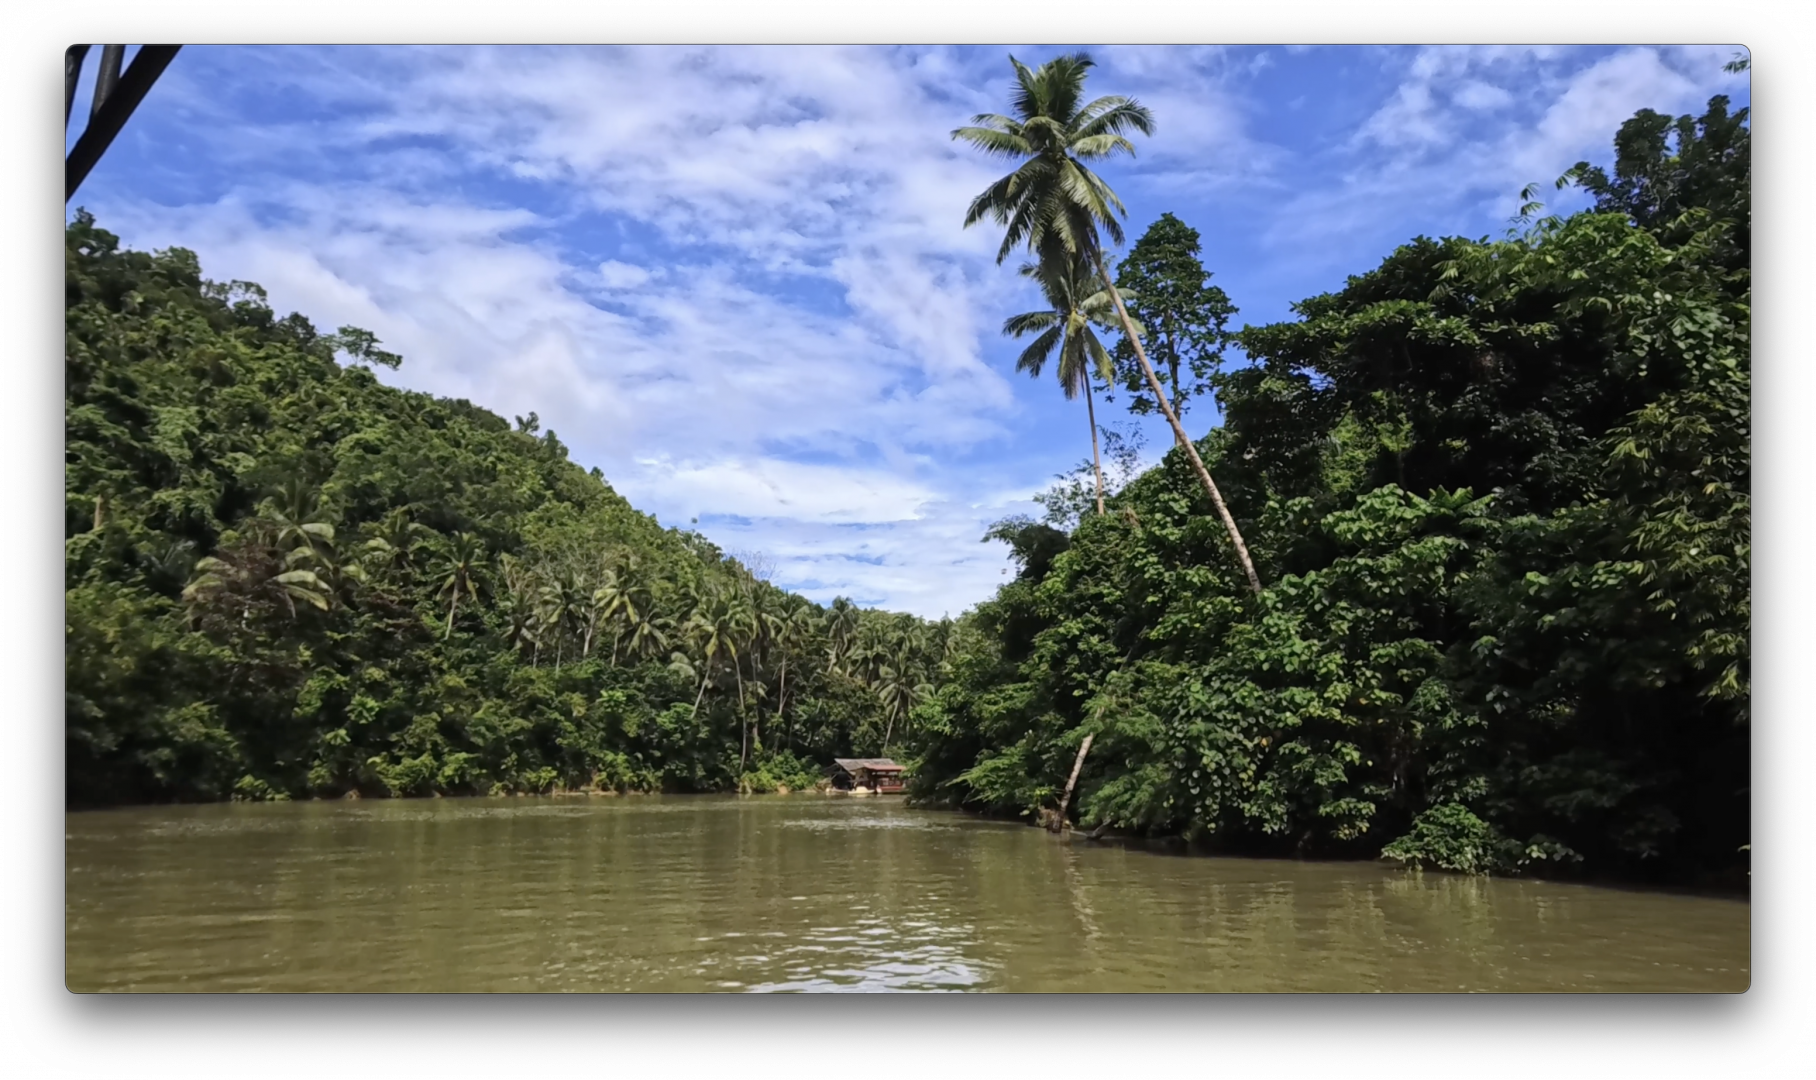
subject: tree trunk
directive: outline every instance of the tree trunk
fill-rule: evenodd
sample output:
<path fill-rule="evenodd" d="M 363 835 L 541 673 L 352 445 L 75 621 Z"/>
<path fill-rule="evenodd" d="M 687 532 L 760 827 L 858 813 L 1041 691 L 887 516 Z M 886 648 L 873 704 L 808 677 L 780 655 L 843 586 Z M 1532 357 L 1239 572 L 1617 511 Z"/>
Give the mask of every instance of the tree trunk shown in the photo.
<path fill-rule="evenodd" d="M 1163 335 L 1169 357 L 1168 365 L 1174 394 L 1173 407 L 1175 414 L 1179 414 L 1179 396 L 1177 350 L 1174 336 L 1169 328 Z M 1175 427 L 1174 432 L 1176 445 L 1183 445 L 1186 441 L 1181 430 Z"/>
<path fill-rule="evenodd" d="M 1123 331 L 1134 351 L 1149 385 L 1199 479 L 1213 503 L 1231 539 L 1241 566 L 1253 591 L 1258 595 L 1262 588 L 1245 543 L 1235 522 L 1194 445 L 1186 436 L 1178 417 L 1171 407 L 1136 333 L 1119 293 L 1109 276 L 1100 251 L 1092 251 L 1092 257 L 1114 303 Z"/>
<path fill-rule="evenodd" d="M 780 744 L 780 732 L 784 713 L 786 689 L 787 655 L 785 651 L 780 668 L 780 677 L 778 693 L 778 705 L 776 719 L 776 727 L 778 736 L 777 741 L 778 749 Z"/>
<path fill-rule="evenodd" d="M 1094 740 L 1094 735 L 1087 735 L 1082 743 L 1053 821 L 1052 831 L 1059 832 L 1066 828 L 1066 811 L 1083 763 Z"/>
<path fill-rule="evenodd" d="M 1100 517 L 1105 513 L 1105 486 L 1101 469 L 1098 430 L 1095 424 L 1092 390 L 1088 375 L 1085 384 L 1088 420 L 1090 424 L 1093 452 L 1093 464 L 1096 482 L 1096 502 L 1097 512 Z"/>
<path fill-rule="evenodd" d="M 1172 407 L 1176 415 L 1180 414 L 1183 405 L 1184 397 L 1180 389 L 1179 380 L 1179 362 L 1176 358 L 1169 361 L 1170 376 L 1173 388 Z"/>
<path fill-rule="evenodd" d="M 745 705 L 741 674 L 741 660 L 734 658 L 734 674 L 737 682 L 739 698 L 739 716 L 741 732 L 741 771 L 747 762 L 750 733 L 750 725 L 745 716 Z"/>
<path fill-rule="evenodd" d="M 761 750 L 761 719 L 762 711 L 760 705 L 752 713 L 751 719 L 752 739 L 755 749 Z M 760 673 L 756 656 L 753 651 L 752 664 L 753 686 L 760 685 L 759 680 Z"/>
<path fill-rule="evenodd" d="M 697 717 L 698 708 L 703 698 L 709 676 L 703 673 L 700 689 L 696 697 L 690 718 Z"/>
<path fill-rule="evenodd" d="M 454 622 L 459 592 L 457 587 L 451 594 L 450 613 L 444 633 L 444 641 L 449 639 Z"/>

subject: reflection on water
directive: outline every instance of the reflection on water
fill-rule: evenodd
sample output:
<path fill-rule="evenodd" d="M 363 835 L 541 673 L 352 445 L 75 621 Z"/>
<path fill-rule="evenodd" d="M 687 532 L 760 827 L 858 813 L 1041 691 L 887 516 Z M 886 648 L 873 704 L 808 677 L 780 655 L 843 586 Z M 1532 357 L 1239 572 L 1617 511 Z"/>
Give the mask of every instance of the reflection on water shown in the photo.
<path fill-rule="evenodd" d="M 1034 828 L 905 809 L 897 799 L 853 800 L 807 796 L 746 798 L 685 797 L 581 800 L 462 800 L 147 808 L 66 816 L 67 980 L 74 991 L 1270 991 L 1745 990 L 1749 980 L 1749 911 L 1745 902 L 1407 872 L 1379 866 L 1179 857 L 1062 841 Z"/>
<path fill-rule="evenodd" d="M 750 985 L 749 990 L 760 992 L 958 991 L 982 988 L 988 984 L 988 972 L 966 956 L 977 949 L 970 927 L 943 925 L 932 918 L 908 918 L 893 923 L 881 918 L 855 919 L 850 926 L 812 927 L 800 935 L 800 942 L 776 948 L 774 956 L 756 955 L 748 959 L 778 971 L 784 978 Z"/>

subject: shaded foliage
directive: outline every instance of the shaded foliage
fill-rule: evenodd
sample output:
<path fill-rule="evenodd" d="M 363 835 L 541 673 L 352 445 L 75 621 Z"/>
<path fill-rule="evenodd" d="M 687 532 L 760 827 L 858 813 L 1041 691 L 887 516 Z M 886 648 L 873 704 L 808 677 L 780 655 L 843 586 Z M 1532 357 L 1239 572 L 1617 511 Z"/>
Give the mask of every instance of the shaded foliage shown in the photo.
<path fill-rule="evenodd" d="M 1199 441 L 1270 585 L 1255 595 L 1219 550 L 1220 534 L 1182 448 L 1113 495 L 1107 514 L 1002 523 L 990 535 L 1010 543 L 1023 572 L 970 615 L 952 677 L 921 710 L 912 793 L 919 799 L 1032 817 L 1051 808 L 1086 734 L 1095 737 L 1074 804 L 1081 825 L 1188 837 L 1225 850 L 1386 857 L 1467 872 L 1553 871 L 1686 880 L 1743 868 L 1749 828 L 1750 566 L 1750 337 L 1746 127 L 1717 97 L 1701 119 L 1640 116 L 1621 129 L 1613 172 L 1578 168 L 1597 206 L 1496 242 L 1416 239 L 1337 291 L 1300 302 L 1294 320 L 1239 332 L 1249 365 L 1210 374 L 1227 421 Z"/>

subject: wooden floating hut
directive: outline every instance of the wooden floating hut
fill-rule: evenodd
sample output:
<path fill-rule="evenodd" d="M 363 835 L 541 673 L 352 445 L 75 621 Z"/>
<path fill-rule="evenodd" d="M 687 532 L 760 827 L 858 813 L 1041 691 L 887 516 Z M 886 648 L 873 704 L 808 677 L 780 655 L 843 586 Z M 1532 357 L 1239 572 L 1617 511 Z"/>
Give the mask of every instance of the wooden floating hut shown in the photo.
<path fill-rule="evenodd" d="M 862 759 L 834 759 L 831 775 L 833 789 L 854 794 L 895 794 L 904 791 L 903 767 L 892 760 L 884 758 L 866 758 Z"/>

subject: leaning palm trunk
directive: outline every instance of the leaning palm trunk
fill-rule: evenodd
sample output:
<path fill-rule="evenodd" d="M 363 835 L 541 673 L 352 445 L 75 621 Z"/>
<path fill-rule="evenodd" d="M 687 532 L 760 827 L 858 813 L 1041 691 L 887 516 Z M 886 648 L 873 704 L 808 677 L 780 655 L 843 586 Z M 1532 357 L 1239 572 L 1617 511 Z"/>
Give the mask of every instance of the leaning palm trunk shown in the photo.
<path fill-rule="evenodd" d="M 775 733 L 775 749 L 779 749 L 780 745 L 786 695 L 787 653 L 784 652 L 780 668 L 780 682 L 778 692 L 778 706 L 774 725 L 772 729 Z"/>
<path fill-rule="evenodd" d="M 750 732 L 750 726 L 745 716 L 745 706 L 741 673 L 741 662 L 734 657 L 734 671 L 737 682 L 739 698 L 739 716 L 741 731 L 741 760 L 740 767 L 742 771 L 748 760 Z"/>
<path fill-rule="evenodd" d="M 1085 395 L 1087 399 L 1087 414 L 1091 429 L 1093 452 L 1093 463 L 1096 485 L 1096 505 L 1098 516 L 1103 516 L 1105 512 L 1105 486 L 1101 468 L 1098 433 L 1094 418 L 1094 407 L 1090 382 L 1088 376 L 1085 380 Z"/>
<path fill-rule="evenodd" d="M 1239 529 L 1193 443 L 1186 437 L 1183 427 L 1154 371 L 1118 292 L 1108 273 L 1100 252 L 1092 251 L 1092 257 L 1117 311 L 1125 336 L 1131 345 L 1156 400 L 1204 488 L 1210 497 L 1230 537 L 1243 570 L 1253 591 L 1258 595 L 1263 589 Z"/>
<path fill-rule="evenodd" d="M 761 752 L 761 723 L 762 711 L 759 698 L 759 704 L 754 707 L 751 714 L 752 741 L 755 751 Z M 758 666 L 756 657 L 753 653 L 752 663 L 753 675 L 753 686 L 757 685 L 758 677 Z"/>
<path fill-rule="evenodd" d="M 1066 813 L 1084 760 L 1089 751 L 1094 740 L 1094 734 L 1086 735 L 1082 742 L 1070 775 L 1059 803 L 1058 809 L 1051 823 L 1051 831 L 1060 832 L 1067 830 Z"/>

